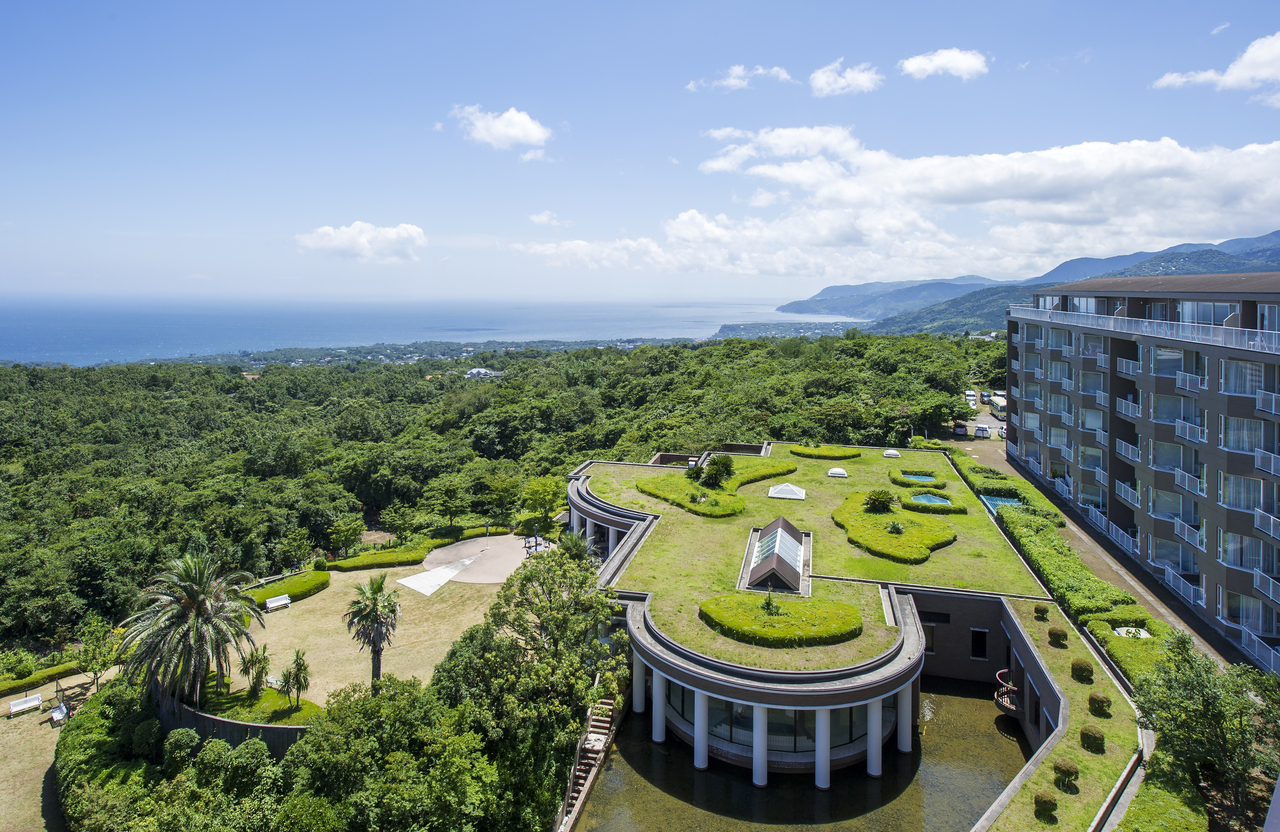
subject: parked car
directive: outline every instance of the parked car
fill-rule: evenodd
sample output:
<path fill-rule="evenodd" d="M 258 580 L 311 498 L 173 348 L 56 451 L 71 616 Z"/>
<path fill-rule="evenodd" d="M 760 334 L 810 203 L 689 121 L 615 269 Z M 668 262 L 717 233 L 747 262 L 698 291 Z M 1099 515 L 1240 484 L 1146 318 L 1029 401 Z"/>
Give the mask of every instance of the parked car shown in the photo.
<path fill-rule="evenodd" d="M 975 427 L 974 432 L 975 438 L 987 439 L 990 438 L 990 430 L 988 426 L 980 424 Z"/>
<path fill-rule="evenodd" d="M 954 434 L 958 436 L 968 436 L 968 427 L 966 423 L 962 422 L 955 422 L 953 430 Z"/>
<path fill-rule="evenodd" d="M 1007 435 L 1007 431 L 1005 426 L 1001 425 L 998 429 L 998 435 L 1000 439 L 1005 439 Z"/>
<path fill-rule="evenodd" d="M 977 392 L 973 390 L 966 390 L 963 395 L 967 398 L 977 398 Z"/>
<path fill-rule="evenodd" d="M 990 402 L 991 394 L 989 391 L 981 391 L 980 396 L 981 402 L 985 404 Z"/>

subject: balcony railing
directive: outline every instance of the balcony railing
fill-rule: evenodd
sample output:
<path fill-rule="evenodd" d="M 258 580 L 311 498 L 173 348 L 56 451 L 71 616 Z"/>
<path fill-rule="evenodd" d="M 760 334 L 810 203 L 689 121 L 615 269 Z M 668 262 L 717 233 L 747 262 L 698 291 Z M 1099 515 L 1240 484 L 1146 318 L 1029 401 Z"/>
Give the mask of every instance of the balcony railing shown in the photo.
<path fill-rule="evenodd" d="M 1108 407 L 1109 398 L 1108 394 L 1104 391 L 1095 391 L 1094 395 L 1098 404 L 1103 407 Z"/>
<path fill-rule="evenodd" d="M 1280 414 L 1280 395 L 1261 390 L 1255 393 L 1256 399 L 1256 409 L 1267 413 L 1276 414 Z"/>
<path fill-rule="evenodd" d="M 1107 535 L 1125 551 L 1135 555 L 1139 553 L 1139 546 L 1137 537 L 1129 534 L 1116 525 L 1113 521 L 1108 523 Z"/>
<path fill-rule="evenodd" d="M 1070 480 L 1064 477 L 1053 480 L 1055 489 L 1059 495 L 1066 499 L 1070 499 L 1072 488 Z"/>
<path fill-rule="evenodd" d="M 1042 428 L 1038 427 L 1032 430 L 1032 432 L 1037 442 L 1043 442 L 1044 440 L 1043 432 Z"/>
<path fill-rule="evenodd" d="M 1255 461 L 1255 467 L 1267 473 L 1280 476 L 1280 456 L 1261 449 L 1255 449 L 1254 453 Z"/>
<path fill-rule="evenodd" d="M 1010 316 L 1022 319 L 1086 327 L 1107 331 L 1271 353 L 1280 353 L 1280 333 L 1202 324 L 1195 324 L 1038 309 L 1028 306 L 1010 306 Z"/>
<path fill-rule="evenodd" d="M 1008 419 L 1009 423 L 1015 427 L 1020 427 L 1021 425 L 1020 418 L 1019 414 L 1015 413 L 1008 413 Z"/>
<path fill-rule="evenodd" d="M 1134 419 L 1141 418 L 1141 407 L 1139 403 L 1121 399 L 1117 399 L 1115 404 L 1117 412 L 1124 416 Z"/>
<path fill-rule="evenodd" d="M 1038 397 L 1025 400 L 1025 404 L 1034 409 L 1042 409 L 1042 400 Z"/>
<path fill-rule="evenodd" d="M 1124 441 L 1116 438 L 1116 451 L 1122 456 L 1134 462 L 1141 462 L 1141 453 L 1139 448 Z"/>
<path fill-rule="evenodd" d="M 1116 358 L 1116 368 L 1117 372 L 1127 375 L 1137 375 L 1142 373 L 1141 363 L 1130 359 Z"/>
<path fill-rule="evenodd" d="M 1109 447 L 1109 441 L 1108 434 L 1106 431 L 1099 429 L 1094 429 L 1093 432 L 1096 443 L 1105 448 Z"/>
<path fill-rule="evenodd" d="M 1006 440 L 1006 454 L 1016 457 L 1020 456 L 1017 444 L 1009 440 Z"/>
<path fill-rule="evenodd" d="M 1259 508 L 1254 509 L 1254 524 L 1255 528 L 1267 534 L 1275 540 L 1280 540 L 1280 519 L 1271 515 Z"/>
<path fill-rule="evenodd" d="M 1059 349 L 1064 357 L 1069 357 L 1075 354 L 1074 346 L 1070 344 L 1064 344 L 1055 348 Z"/>
<path fill-rule="evenodd" d="M 1164 564 L 1164 582 L 1189 604 L 1197 604 L 1203 607 L 1205 603 L 1203 590 L 1199 587 L 1188 582 L 1168 564 Z"/>
<path fill-rule="evenodd" d="M 1242 646 L 1245 652 L 1249 654 L 1264 671 L 1274 674 L 1280 675 L 1280 652 L 1265 643 L 1253 633 L 1246 629 L 1242 629 Z"/>
<path fill-rule="evenodd" d="M 1194 442 L 1203 443 L 1207 443 L 1207 428 L 1198 426 L 1180 419 L 1175 421 L 1175 430 L 1178 437 Z"/>
<path fill-rule="evenodd" d="M 1207 377 L 1179 371 L 1176 374 L 1176 384 L 1177 388 L 1188 392 L 1197 393 L 1201 390 L 1206 390 L 1208 386 L 1208 381 Z"/>
<path fill-rule="evenodd" d="M 1074 426 L 1074 415 L 1069 412 L 1064 412 L 1059 414 L 1058 413 L 1064 425 L 1070 426 Z"/>
<path fill-rule="evenodd" d="M 1041 464 L 1038 459 L 1028 459 L 1026 461 L 1028 468 L 1038 476 L 1043 476 Z"/>
<path fill-rule="evenodd" d="M 1011 359 L 1010 363 L 1010 367 L 1014 372 L 1020 371 L 1021 367 L 1019 359 Z"/>
<path fill-rule="evenodd" d="M 1103 369 L 1108 368 L 1109 364 L 1109 359 L 1107 354 L 1103 353 L 1098 353 L 1092 357 L 1094 357 L 1097 363 L 1097 367 Z"/>
<path fill-rule="evenodd" d="M 1058 449 L 1070 457 L 1075 447 L 1068 437 L 1067 439 L 1060 443 L 1054 443 L 1051 439 L 1049 443 L 1049 447 Z"/>
<path fill-rule="evenodd" d="M 1104 513 L 1094 506 L 1090 505 L 1082 505 L 1081 507 L 1084 511 L 1087 520 L 1101 532 L 1106 533 L 1108 520 Z"/>
<path fill-rule="evenodd" d="M 1255 568 L 1252 572 L 1253 582 L 1254 589 L 1260 592 L 1265 596 L 1276 603 L 1280 603 L 1280 583 L 1260 570 Z"/>
<path fill-rule="evenodd" d="M 1189 472 L 1179 469 L 1175 469 L 1175 481 L 1178 486 L 1194 494 L 1201 496 L 1206 496 L 1206 484 L 1197 476 Z"/>
<path fill-rule="evenodd" d="M 1034 376 L 1038 381 L 1044 379 L 1043 368 L 1038 366 L 1033 371 Z"/>
<path fill-rule="evenodd" d="M 1203 529 L 1186 523 L 1179 518 L 1173 520 L 1175 535 L 1201 551 L 1205 551 L 1205 535 Z"/>
<path fill-rule="evenodd" d="M 1016 384 L 1010 386 L 1010 390 L 1011 396 L 1013 399 L 1017 399 L 1021 398 L 1020 389 Z"/>
<path fill-rule="evenodd" d="M 1116 496 L 1135 508 L 1141 508 L 1140 499 L 1136 489 L 1126 482 L 1117 480 L 1115 484 L 1115 490 Z"/>

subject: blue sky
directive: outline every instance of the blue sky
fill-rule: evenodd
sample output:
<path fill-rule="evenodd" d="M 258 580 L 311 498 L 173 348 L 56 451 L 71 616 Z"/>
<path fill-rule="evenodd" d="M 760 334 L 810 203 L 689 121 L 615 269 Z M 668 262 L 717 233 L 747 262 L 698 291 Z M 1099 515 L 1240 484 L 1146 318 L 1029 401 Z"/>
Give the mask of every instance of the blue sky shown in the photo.
<path fill-rule="evenodd" d="M 6 4 L 0 17 L 0 288 L 11 296 L 367 299 L 804 297 L 827 284 L 979 273 L 1000 279 L 1038 275 L 1062 260 L 1269 232 L 1280 227 L 1280 10 L 1272 3 L 765 4 L 689 4 L 174 4 Z"/>

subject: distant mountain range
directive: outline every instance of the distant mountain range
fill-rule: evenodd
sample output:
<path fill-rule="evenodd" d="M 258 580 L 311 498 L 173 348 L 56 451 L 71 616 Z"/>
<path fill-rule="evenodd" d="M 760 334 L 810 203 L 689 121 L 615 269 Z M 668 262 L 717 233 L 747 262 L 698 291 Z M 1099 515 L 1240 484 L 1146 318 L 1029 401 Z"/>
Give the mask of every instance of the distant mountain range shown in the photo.
<path fill-rule="evenodd" d="M 1159 252 L 1138 252 L 1106 258 L 1074 258 L 1039 276 L 1013 283 L 973 275 L 944 279 L 827 287 L 813 297 L 777 307 L 780 312 L 839 315 L 870 324 L 859 326 L 867 332 L 891 334 L 922 332 L 952 333 L 985 331 L 1004 328 L 1004 312 L 1010 303 L 1027 302 L 1032 291 L 1056 284 L 1074 282 L 1095 277 L 1242 273 L 1280 271 L 1280 230 L 1260 237 L 1231 239 L 1218 244 L 1198 243 L 1179 244 Z"/>

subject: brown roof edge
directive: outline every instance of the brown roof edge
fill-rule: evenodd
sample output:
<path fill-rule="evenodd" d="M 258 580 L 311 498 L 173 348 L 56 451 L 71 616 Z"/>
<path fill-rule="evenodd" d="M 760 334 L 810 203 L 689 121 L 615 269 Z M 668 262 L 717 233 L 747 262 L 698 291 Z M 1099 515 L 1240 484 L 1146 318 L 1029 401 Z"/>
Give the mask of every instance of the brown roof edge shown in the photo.
<path fill-rule="evenodd" d="M 755 586 L 761 581 L 768 577 L 769 573 L 774 573 L 787 588 L 798 592 L 800 588 L 800 575 L 798 571 L 775 553 L 764 560 L 751 570 L 748 579 L 748 585 Z"/>
<path fill-rule="evenodd" d="M 1043 288 L 1032 286 L 1025 287 L 1039 294 L 1100 294 L 1123 293 L 1148 294 L 1175 293 L 1194 293 L 1216 295 L 1236 292 L 1251 294 L 1280 293 L 1280 271 L 1236 274 L 1178 275 L 1165 275 L 1098 278 Z"/>
<path fill-rule="evenodd" d="M 803 542 L 802 532 L 796 527 L 781 516 L 762 529 L 757 539 L 763 539 L 776 529 L 781 529 L 789 536 L 799 543 Z"/>

